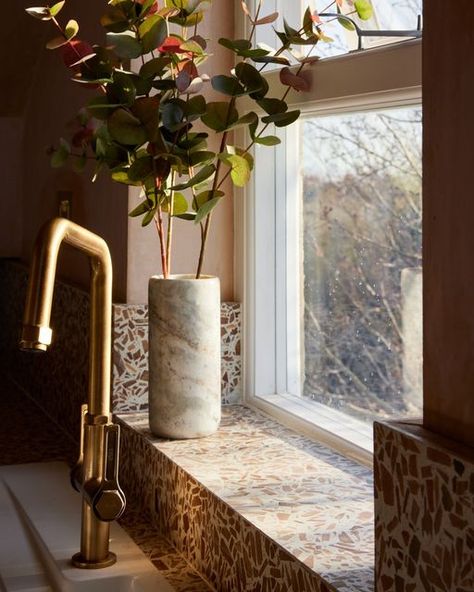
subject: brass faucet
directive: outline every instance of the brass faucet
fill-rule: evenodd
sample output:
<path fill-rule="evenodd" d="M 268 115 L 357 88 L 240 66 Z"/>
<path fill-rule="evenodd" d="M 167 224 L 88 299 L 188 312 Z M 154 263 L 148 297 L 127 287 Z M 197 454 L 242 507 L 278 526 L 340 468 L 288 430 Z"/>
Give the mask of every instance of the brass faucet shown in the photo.
<path fill-rule="evenodd" d="M 45 352 L 52 341 L 50 322 L 54 285 L 59 249 L 64 242 L 89 255 L 91 266 L 91 302 L 88 403 L 82 407 L 80 459 L 71 473 L 71 480 L 75 488 L 83 494 L 81 540 L 80 551 L 72 557 L 73 566 L 84 568 L 98 568 L 110 566 L 117 560 L 115 554 L 109 551 L 109 538 L 110 522 L 121 516 L 125 508 L 125 497 L 118 484 L 119 426 L 111 423 L 110 406 L 111 339 L 112 307 L 112 265 L 108 247 L 103 239 L 82 227 L 64 218 L 54 218 L 42 227 L 35 244 L 29 279 L 20 348 L 29 351 Z"/>

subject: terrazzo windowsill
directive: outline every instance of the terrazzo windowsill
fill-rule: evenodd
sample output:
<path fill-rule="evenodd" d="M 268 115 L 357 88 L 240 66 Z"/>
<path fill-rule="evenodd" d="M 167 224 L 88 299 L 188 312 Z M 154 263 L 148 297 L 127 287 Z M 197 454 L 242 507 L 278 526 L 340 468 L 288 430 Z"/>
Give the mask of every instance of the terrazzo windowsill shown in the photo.
<path fill-rule="evenodd" d="M 216 548 L 216 540 L 209 543 L 223 555 L 231 555 L 237 563 L 239 552 L 239 529 L 234 526 L 242 518 L 244 525 L 264 537 L 264 542 L 275 545 L 289 555 L 294 568 L 301 571 L 304 582 L 309 582 L 310 588 L 285 586 L 268 588 L 286 590 L 337 590 L 343 592 L 368 592 L 373 591 L 374 539 L 372 471 L 351 461 L 320 445 L 283 427 L 257 412 L 241 406 L 225 406 L 222 423 L 217 434 L 203 439 L 174 441 L 155 438 L 149 431 L 147 413 L 117 415 L 124 426 L 125 446 L 139 447 L 141 456 L 147 455 L 147 464 L 135 469 L 133 479 L 137 480 L 138 470 L 146 471 L 155 455 L 159 456 L 158 464 L 168 466 L 167 472 L 186 473 L 191 483 L 188 488 L 202 489 L 206 498 L 206 510 L 195 516 L 189 507 L 189 520 L 220 521 L 215 530 L 222 530 L 222 517 L 215 517 L 216 511 L 207 507 L 224 503 L 225 521 L 232 522 Z M 205 559 L 205 552 L 187 548 L 190 560 L 219 589 L 259 589 L 235 580 L 226 586 L 218 579 L 225 573 L 232 571 L 233 567 L 217 566 L 213 557 Z M 178 545 L 186 533 L 180 535 L 176 526 L 176 532 L 167 532 L 173 543 Z M 155 494 L 155 502 L 147 501 L 160 513 L 158 497 L 167 495 L 166 491 Z M 163 501 L 163 505 L 178 505 L 179 492 L 173 500 Z M 249 549 L 248 540 L 243 553 L 258 554 L 263 550 Z M 205 524 L 202 536 L 212 531 L 211 524 Z M 190 498 L 189 506 L 200 504 Z M 175 519 L 165 516 L 164 522 Z M 129 451 L 130 459 L 136 451 Z M 189 547 L 189 541 L 182 544 Z"/>

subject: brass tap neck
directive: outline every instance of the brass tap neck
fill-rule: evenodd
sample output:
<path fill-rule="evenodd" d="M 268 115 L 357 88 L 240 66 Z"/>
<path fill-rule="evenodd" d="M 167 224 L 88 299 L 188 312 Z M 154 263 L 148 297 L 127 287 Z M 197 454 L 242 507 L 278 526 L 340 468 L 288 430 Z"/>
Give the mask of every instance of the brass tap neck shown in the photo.
<path fill-rule="evenodd" d="M 65 218 L 54 218 L 45 224 L 41 229 L 35 244 L 28 286 L 26 303 L 23 321 L 23 332 L 19 347 L 36 351 L 45 351 L 50 344 L 52 335 L 50 323 L 53 295 L 59 249 L 63 242 L 72 246 L 88 255 L 91 263 L 91 305 L 90 328 L 89 383 L 88 401 L 89 411 L 92 415 L 102 415 L 109 416 L 110 410 L 111 335 L 112 311 L 112 265 L 109 250 L 105 241 L 93 233 Z"/>

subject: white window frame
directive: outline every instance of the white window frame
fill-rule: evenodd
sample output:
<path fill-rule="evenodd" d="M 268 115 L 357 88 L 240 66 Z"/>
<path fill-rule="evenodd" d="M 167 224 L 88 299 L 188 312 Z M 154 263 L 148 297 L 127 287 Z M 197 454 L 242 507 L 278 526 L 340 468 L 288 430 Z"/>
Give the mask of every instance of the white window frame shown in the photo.
<path fill-rule="evenodd" d="M 274 150 L 260 146 L 257 167 L 249 185 L 235 196 L 235 297 L 243 303 L 243 386 L 245 403 L 266 413 L 292 428 L 334 448 L 345 455 L 365 464 L 372 463 L 372 434 L 368 433 L 366 424 L 325 406 L 298 397 L 300 369 L 295 361 L 300 359 L 302 350 L 298 316 L 302 290 L 285 271 L 301 265 L 299 251 L 301 213 L 295 205 L 301 202 L 300 176 L 296 160 L 288 157 L 298 152 L 299 126 L 295 125 L 284 129 L 281 135 L 283 143 Z M 421 40 L 404 42 L 321 60 L 306 71 L 313 81 L 310 93 L 290 93 L 287 101 L 291 108 L 300 108 L 304 115 L 325 115 L 421 104 Z M 267 76 L 270 86 L 269 96 L 280 96 L 277 71 Z M 236 144 L 244 145 L 247 139 L 242 131 L 237 133 Z M 242 34 L 243 19 L 238 15 Z M 256 221 L 260 224 L 256 233 Z"/>

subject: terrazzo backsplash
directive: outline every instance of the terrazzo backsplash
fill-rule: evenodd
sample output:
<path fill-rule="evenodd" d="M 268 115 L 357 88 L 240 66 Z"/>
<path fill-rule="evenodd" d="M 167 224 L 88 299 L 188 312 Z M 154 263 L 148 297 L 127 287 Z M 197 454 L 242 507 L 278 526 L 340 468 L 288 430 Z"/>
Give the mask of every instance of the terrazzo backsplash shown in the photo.
<path fill-rule="evenodd" d="M 113 408 L 115 412 L 120 413 L 143 411 L 148 409 L 148 305 L 115 304 L 113 308 L 114 321 L 113 358 Z M 241 402 L 240 308 L 240 303 L 221 303 L 221 345 L 222 367 L 221 390 L 223 404 L 236 404 Z"/>
<path fill-rule="evenodd" d="M 399 423 L 392 422 L 387 424 L 375 423 L 374 462 L 375 497 L 376 571 L 376 592 L 474 592 L 474 451 L 436 435 L 413 422 Z"/>
<path fill-rule="evenodd" d="M 0 368 L 14 379 L 17 383 L 40 401 L 46 412 L 66 423 L 66 429 L 73 434 L 78 430 L 80 405 L 85 399 L 87 391 L 89 316 L 89 297 L 86 292 L 61 281 L 56 282 L 52 314 L 53 343 L 46 354 L 36 356 L 18 351 L 18 339 L 26 293 L 27 277 L 27 268 L 15 260 L 0 259 L 0 316 L 2 323 L 0 334 Z M 123 413 L 147 410 L 148 314 L 146 305 L 117 304 L 113 306 L 114 323 L 112 397 L 112 410 Z M 240 315 L 240 303 L 223 303 L 221 307 L 222 363 L 222 404 L 237 404 L 241 400 Z"/>

